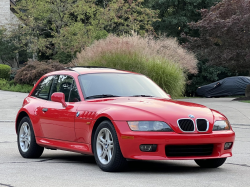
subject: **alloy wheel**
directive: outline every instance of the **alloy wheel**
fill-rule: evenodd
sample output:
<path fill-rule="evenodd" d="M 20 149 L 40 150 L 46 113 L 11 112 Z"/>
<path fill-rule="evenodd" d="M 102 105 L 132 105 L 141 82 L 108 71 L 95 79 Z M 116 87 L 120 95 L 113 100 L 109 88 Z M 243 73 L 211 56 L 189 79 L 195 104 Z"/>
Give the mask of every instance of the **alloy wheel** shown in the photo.
<path fill-rule="evenodd" d="M 113 147 L 114 149 L 113 138 L 111 133 L 108 128 L 102 128 L 98 134 L 96 144 L 96 148 L 97 154 L 99 161 L 103 164 L 107 164 L 111 161 L 113 154 Z"/>
<path fill-rule="evenodd" d="M 26 122 L 24 122 L 21 126 L 19 133 L 19 141 L 20 147 L 23 152 L 27 152 L 29 150 L 31 142 L 31 132 L 29 124 Z"/>

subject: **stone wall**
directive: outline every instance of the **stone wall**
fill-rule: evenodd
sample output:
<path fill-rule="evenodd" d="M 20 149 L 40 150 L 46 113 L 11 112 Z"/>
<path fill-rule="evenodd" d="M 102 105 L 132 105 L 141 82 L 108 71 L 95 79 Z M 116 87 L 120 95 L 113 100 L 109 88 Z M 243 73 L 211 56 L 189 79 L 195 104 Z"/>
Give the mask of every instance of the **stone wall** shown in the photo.
<path fill-rule="evenodd" d="M 11 10 L 10 9 L 10 0 L 0 0 L 0 26 L 8 25 L 10 21 Z"/>
<path fill-rule="evenodd" d="M 8 29 L 18 28 L 17 27 L 17 25 L 21 23 L 14 13 L 11 11 L 10 6 L 10 0 L 0 0 L 0 27 L 3 26 Z"/>

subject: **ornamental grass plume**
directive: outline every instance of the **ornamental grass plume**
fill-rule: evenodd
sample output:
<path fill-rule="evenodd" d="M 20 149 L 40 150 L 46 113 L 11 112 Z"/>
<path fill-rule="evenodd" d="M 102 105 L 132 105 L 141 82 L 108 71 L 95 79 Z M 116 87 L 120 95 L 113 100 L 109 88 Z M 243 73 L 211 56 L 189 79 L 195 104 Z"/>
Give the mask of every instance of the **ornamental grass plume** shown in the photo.
<path fill-rule="evenodd" d="M 179 64 L 182 69 L 186 72 L 193 74 L 197 74 L 197 64 L 198 62 L 194 54 L 181 47 L 178 43 L 175 38 L 167 38 L 162 36 L 158 39 L 154 39 L 154 38 L 150 36 L 144 37 L 134 34 L 132 36 L 128 36 L 118 37 L 113 35 L 109 35 L 106 39 L 96 41 L 89 47 L 88 47 L 77 54 L 77 58 L 72 62 L 75 64 L 88 65 L 88 62 L 100 57 L 105 54 L 117 53 L 118 52 L 123 52 L 127 54 L 138 52 L 139 53 L 146 58 L 159 57 L 166 59 L 171 62 Z"/>
<path fill-rule="evenodd" d="M 197 61 L 194 55 L 181 47 L 175 39 L 163 37 L 156 39 L 150 36 L 142 37 L 135 34 L 131 36 L 126 36 L 118 37 L 110 34 L 106 39 L 95 41 L 91 46 L 86 48 L 77 54 L 77 58 L 71 62 L 75 65 L 82 66 L 102 66 L 119 69 L 136 72 L 146 75 L 158 84 L 163 89 L 174 97 L 182 95 L 185 87 L 186 73 L 196 73 L 197 69 L 196 65 Z"/>

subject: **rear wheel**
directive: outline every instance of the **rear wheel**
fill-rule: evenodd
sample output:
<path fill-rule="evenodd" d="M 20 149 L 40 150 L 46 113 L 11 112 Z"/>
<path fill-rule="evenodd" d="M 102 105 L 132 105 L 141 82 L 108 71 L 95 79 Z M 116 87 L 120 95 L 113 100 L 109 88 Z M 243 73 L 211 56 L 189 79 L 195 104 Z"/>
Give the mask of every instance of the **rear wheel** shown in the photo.
<path fill-rule="evenodd" d="M 204 168 L 216 168 L 221 166 L 222 165 L 223 165 L 227 158 L 218 158 L 216 159 L 198 159 L 194 161 L 201 167 Z"/>
<path fill-rule="evenodd" d="M 31 121 L 30 120 L 28 117 L 24 117 L 19 124 L 18 129 L 17 137 L 18 147 L 20 154 L 25 158 L 38 158 L 42 155 L 44 148 L 40 146 L 36 143 L 35 137 Z"/>
<path fill-rule="evenodd" d="M 99 126 L 98 126 L 94 136 L 93 147 L 94 155 L 98 166 L 104 171 L 110 172 L 115 171 L 120 171 L 124 169 L 126 167 L 127 163 L 126 159 L 123 156 L 120 149 L 119 143 L 115 129 L 113 125 L 110 121 L 105 121 L 101 122 Z"/>

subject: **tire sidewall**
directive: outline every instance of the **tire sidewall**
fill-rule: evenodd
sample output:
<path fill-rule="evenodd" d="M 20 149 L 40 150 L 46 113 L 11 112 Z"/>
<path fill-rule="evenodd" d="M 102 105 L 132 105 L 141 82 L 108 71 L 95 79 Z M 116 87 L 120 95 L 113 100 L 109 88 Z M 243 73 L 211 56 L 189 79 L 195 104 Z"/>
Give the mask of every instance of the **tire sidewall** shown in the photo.
<path fill-rule="evenodd" d="M 118 150 L 117 149 L 117 143 L 119 147 L 119 144 L 116 132 L 114 127 L 111 122 L 107 121 L 102 121 L 104 122 L 101 122 L 99 126 L 98 126 L 96 131 L 95 132 L 93 144 L 93 150 L 95 159 L 99 167 L 103 170 L 110 170 L 114 164 L 115 160 L 115 157 Z M 109 163 L 107 164 L 105 164 L 101 163 L 97 155 L 96 146 L 97 137 L 99 133 L 103 128 L 106 128 L 111 132 L 113 140 L 113 154 L 111 159 Z"/>
<path fill-rule="evenodd" d="M 20 122 L 18 126 L 17 136 L 18 148 L 20 153 L 24 158 L 28 158 L 31 153 L 32 149 L 32 147 L 34 147 L 36 143 L 35 137 L 31 121 L 30 121 L 29 117 L 24 117 Z M 25 152 L 23 152 L 20 146 L 19 138 L 20 134 L 20 129 L 22 125 L 25 121 L 26 122 L 29 124 L 31 136 L 30 145 L 29 149 Z"/>

